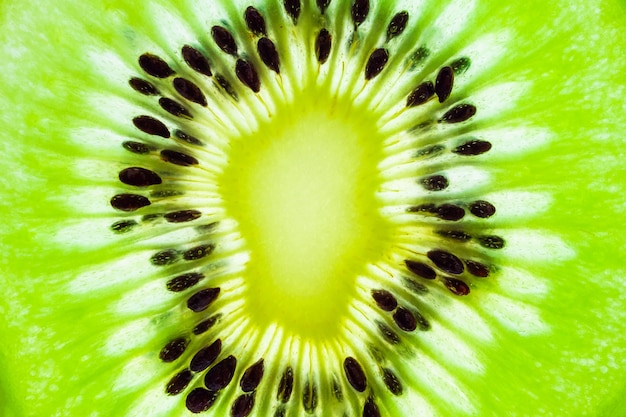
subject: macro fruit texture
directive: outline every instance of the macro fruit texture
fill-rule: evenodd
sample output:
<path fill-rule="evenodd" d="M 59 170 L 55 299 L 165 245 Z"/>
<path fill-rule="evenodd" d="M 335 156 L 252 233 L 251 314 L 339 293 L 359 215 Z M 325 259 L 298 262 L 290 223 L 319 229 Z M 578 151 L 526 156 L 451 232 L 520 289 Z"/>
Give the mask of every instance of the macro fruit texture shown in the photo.
<path fill-rule="evenodd" d="M 5 416 L 356 416 L 626 416 L 626 342 L 624 156 L 626 117 L 626 11 L 621 1 L 552 2 L 327 0 L 241 1 L 58 1 L 47 3 L 4 1 L 1 6 L 0 79 L 2 198 L 0 297 L 0 415 Z"/>

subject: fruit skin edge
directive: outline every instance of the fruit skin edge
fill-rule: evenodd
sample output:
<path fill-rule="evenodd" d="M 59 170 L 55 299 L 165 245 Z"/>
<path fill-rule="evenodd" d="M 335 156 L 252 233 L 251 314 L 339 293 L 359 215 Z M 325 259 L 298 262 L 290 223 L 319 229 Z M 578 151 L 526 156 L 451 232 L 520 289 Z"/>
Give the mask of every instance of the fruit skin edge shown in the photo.
<path fill-rule="evenodd" d="M 2 269 L 2 279 L 3 287 L 8 287 L 7 294 L 0 305 L 0 311 L 4 313 L 0 328 L 4 345 L 0 350 L 0 398 L 5 405 L 15 404 L 19 408 L 20 398 L 24 396 L 24 389 L 20 384 L 24 374 L 30 375 L 29 364 L 22 364 L 24 369 L 14 362 L 20 359 L 20 347 L 18 342 L 25 337 L 16 329 L 9 326 L 7 317 L 12 317 L 16 314 L 25 314 L 22 308 L 24 301 L 18 297 L 28 289 L 32 289 L 26 284 L 16 284 L 17 278 L 37 270 L 37 265 L 30 266 L 28 261 L 40 259 L 36 250 L 29 251 L 29 245 L 38 243 L 36 239 L 23 238 L 25 231 L 32 231 L 34 235 L 48 231 L 41 224 L 41 220 L 53 222 L 66 214 L 58 207 L 44 213 L 38 212 L 34 206 L 28 204 L 28 194 L 33 191 L 19 183 L 26 181 L 36 189 L 53 194 L 55 190 L 48 183 L 48 178 L 31 171 L 22 172 L 18 169 L 23 161 L 34 164 L 44 155 L 25 156 L 19 147 L 20 127 L 10 126 L 14 134 L 4 146 L 9 147 L 15 140 L 15 147 L 7 151 L 14 159 L 3 160 L 2 165 L 6 172 L 14 172 L 20 176 L 16 182 L 10 181 L 2 184 L 2 196 L 10 196 L 2 202 L 2 213 L 14 220 L 11 225 L 2 227 L 2 247 L 9 247 Z M 608 194 L 614 198 L 615 208 L 611 216 L 602 212 L 603 206 L 600 202 L 606 200 L 606 193 L 600 192 L 586 196 L 561 196 L 564 200 L 584 207 L 570 208 L 570 214 L 580 214 L 572 222 L 567 224 L 572 239 L 579 239 L 589 234 L 588 240 L 615 240 L 611 248 L 593 248 L 581 263 L 592 265 L 600 260 L 608 266 L 605 270 L 622 273 L 616 277 L 602 277 L 617 284 L 623 282 L 623 268 L 619 269 L 620 257 L 623 253 L 624 239 L 620 232 L 624 230 L 622 225 L 615 226 L 612 222 L 619 214 L 623 214 L 623 194 L 614 189 Z M 607 154 L 618 155 L 623 139 L 617 133 L 617 128 L 625 126 L 622 118 L 616 110 L 620 109 L 619 102 L 612 97 L 605 102 L 615 105 L 609 110 L 613 116 L 614 132 L 607 128 L 607 138 L 616 141 L 603 151 Z M 624 401 L 624 390 L 612 393 L 604 405 L 599 405 L 599 415 L 622 416 L 626 414 L 626 405 Z M 613 178 L 618 184 L 624 173 L 624 168 L 614 164 L 613 158 L 602 159 L 599 154 L 597 160 L 605 163 L 598 178 Z M 616 6 L 613 15 L 606 22 L 608 27 L 618 27 L 623 11 Z M 592 220 L 601 226 L 598 231 L 588 231 L 587 212 L 584 205 L 591 206 Z M 616 53 L 617 60 L 611 72 L 619 86 L 618 70 L 614 67 L 623 69 L 624 63 Z M 33 114 L 26 115 L 21 114 L 24 122 L 35 123 L 40 126 Z M 2 98 L 2 106 L 20 97 Z M 620 45 L 624 45 L 622 37 L 609 37 Z M 61 254 L 50 249 L 48 253 L 50 259 Z M 18 411 L 7 410 L 6 415 L 22 415 Z M 2 81 L 2 92 L 11 91 L 7 85 Z M 623 336 L 614 340 L 616 344 L 623 343 Z M 15 205 L 24 208 L 16 215 Z M 623 379 L 623 369 L 615 373 Z M 623 315 L 623 311 L 616 311 L 614 316 Z M 11 3 L 5 2 L 2 6 L 9 8 Z M 553 158 L 555 163 L 566 158 Z M 51 167 L 57 169 L 61 168 L 51 163 Z M 36 302 L 28 306 L 35 309 Z M 582 231 L 574 231 L 576 227 L 580 227 Z M 45 301 L 43 296 L 36 301 Z M 546 221 L 554 220 L 558 225 L 555 217 Z M 598 272 L 590 267 L 590 272 Z M 8 35 L 4 32 L 2 40 Z M 21 86 L 17 91 L 23 91 Z M 571 157 L 570 162 L 576 162 Z M 40 324 L 45 327 L 45 323 Z"/>

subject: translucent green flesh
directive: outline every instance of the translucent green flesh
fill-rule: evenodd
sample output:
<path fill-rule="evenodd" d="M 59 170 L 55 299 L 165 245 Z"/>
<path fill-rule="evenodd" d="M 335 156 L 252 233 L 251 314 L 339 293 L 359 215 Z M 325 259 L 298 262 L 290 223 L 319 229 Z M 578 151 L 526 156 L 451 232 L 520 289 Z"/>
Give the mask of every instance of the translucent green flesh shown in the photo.
<path fill-rule="evenodd" d="M 620 290 L 624 280 L 623 178 L 624 112 L 623 6 L 614 2 L 547 5 L 540 2 L 502 6 L 481 1 L 463 33 L 441 55 L 455 56 L 485 34 L 510 31 L 505 57 L 486 62 L 463 87 L 468 97 L 497 82 L 530 82 L 512 111 L 497 113 L 477 127 L 531 127 L 548 131 L 548 139 L 533 147 L 504 137 L 502 152 L 478 165 L 490 176 L 490 183 L 473 191 L 478 196 L 500 195 L 499 215 L 490 224 L 510 240 L 506 251 L 492 255 L 502 272 L 491 279 L 476 282 L 469 297 L 457 300 L 441 290 L 424 305 L 428 318 L 439 330 L 411 338 L 419 348 L 412 358 L 398 352 L 389 357 L 406 385 L 404 397 L 378 396 L 390 415 L 408 415 L 406 410 L 429 409 L 440 415 L 481 415 L 561 415 L 620 416 L 624 414 L 624 297 Z M 181 399 L 163 396 L 163 386 L 172 372 L 154 358 L 180 324 L 154 306 L 121 309 L 119 301 L 145 283 L 124 281 L 126 266 L 106 275 L 111 263 L 127 252 L 123 237 L 110 234 L 108 227 L 118 214 L 112 213 L 107 199 L 118 190 L 116 161 L 129 156 L 103 136 L 85 132 L 83 144 L 75 140 L 76 128 L 109 126 L 111 118 L 92 105 L 95 94 L 138 99 L 125 82 L 139 70 L 101 71 L 116 66 L 105 59 L 96 72 L 92 54 L 110 50 L 133 66 L 138 55 L 148 50 L 179 48 L 185 36 L 174 30 L 172 41 L 164 40 L 154 9 L 127 10 L 114 2 L 57 2 L 52 6 L 3 4 L 1 107 L 4 133 L 2 165 L 8 180 L 3 181 L 2 276 L 0 371 L 0 414 L 8 416 L 69 415 L 130 415 L 139 402 L 153 406 L 144 415 L 185 415 Z M 246 213 L 244 187 L 225 188 L 225 206 L 240 223 L 244 238 L 272 225 Z M 376 252 L 385 249 L 384 241 L 361 250 L 364 243 L 352 240 L 359 228 L 378 221 L 373 207 L 356 207 L 354 213 L 362 217 L 348 233 L 335 235 L 338 243 L 348 235 L 352 241 L 343 250 L 363 256 L 363 263 L 376 260 Z M 244 305 L 249 311 L 262 312 L 254 329 L 274 320 L 275 311 L 260 303 Z M 436 2 L 413 8 L 425 11 L 417 20 L 430 23 L 445 7 Z M 259 274 L 266 273 L 273 241 L 256 250 Z M 441 401 L 442 394 L 457 393 L 449 384 L 451 374 L 466 391 L 454 401 Z M 340 295 L 335 306 L 324 310 L 323 323 L 343 313 Z M 176 13 L 187 16 L 205 6 L 177 3 Z M 231 5 L 214 18 L 239 16 L 245 5 Z M 191 22 L 193 33 L 206 33 L 200 18 Z M 129 126 L 114 126 L 119 135 L 137 135 Z M 407 6 L 382 3 L 388 15 Z M 428 240 L 423 228 L 413 227 L 407 231 Z M 297 316 L 284 327 L 296 335 Z M 268 341 L 251 332 L 250 340 L 262 345 Z M 323 326 L 304 335 L 316 341 Z M 143 247 L 139 259 L 146 259 L 154 250 Z M 236 181 L 233 172 L 225 171 L 226 184 Z M 368 241 L 387 232 L 370 230 Z M 249 295 L 267 290 L 248 286 Z M 296 261 L 302 247 L 292 246 Z M 563 253 L 576 254 L 572 259 L 560 259 Z M 347 207 L 343 204 L 336 211 L 345 216 Z M 365 203 L 375 198 L 367 194 L 361 197 Z M 414 47 L 410 36 L 402 45 Z M 532 205 L 519 204 L 525 195 Z M 505 152 L 520 147 L 532 151 Z M 267 14 L 280 12 L 269 7 Z"/>

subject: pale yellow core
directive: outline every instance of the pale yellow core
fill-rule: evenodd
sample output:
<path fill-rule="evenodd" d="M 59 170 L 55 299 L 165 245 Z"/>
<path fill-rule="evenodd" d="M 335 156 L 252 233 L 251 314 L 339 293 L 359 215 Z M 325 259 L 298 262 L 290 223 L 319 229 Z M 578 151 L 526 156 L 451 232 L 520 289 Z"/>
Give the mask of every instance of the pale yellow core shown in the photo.
<path fill-rule="evenodd" d="M 317 338 L 333 337 L 349 311 L 349 307 L 357 292 L 357 277 L 367 273 L 366 265 L 381 259 L 389 242 L 390 228 L 379 213 L 381 203 L 376 197 L 380 182 L 377 166 L 382 156 L 382 140 L 371 116 L 346 102 L 333 101 L 331 97 L 320 98 L 312 91 L 304 91 L 289 105 L 279 109 L 269 122 L 262 125 L 255 134 L 238 138 L 232 144 L 228 166 L 219 180 L 228 213 L 237 220 L 251 258 L 243 273 L 246 286 L 246 309 L 249 317 L 261 327 L 276 323 L 288 332 L 304 337 Z"/>

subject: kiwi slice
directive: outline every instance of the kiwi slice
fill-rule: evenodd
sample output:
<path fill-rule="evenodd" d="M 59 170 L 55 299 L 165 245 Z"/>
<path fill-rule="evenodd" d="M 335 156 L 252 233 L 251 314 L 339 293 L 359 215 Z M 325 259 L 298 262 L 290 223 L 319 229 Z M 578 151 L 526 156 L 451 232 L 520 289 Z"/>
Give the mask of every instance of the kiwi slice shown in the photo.
<path fill-rule="evenodd" d="M 617 0 L 556 2 L 327 0 L 241 1 L 57 1 L 46 3 L 3 1 L 0 42 L 2 146 L 2 261 L 0 311 L 0 414 L 4 416 L 355 416 L 624 416 L 626 359 L 624 184 L 625 14 Z"/>

